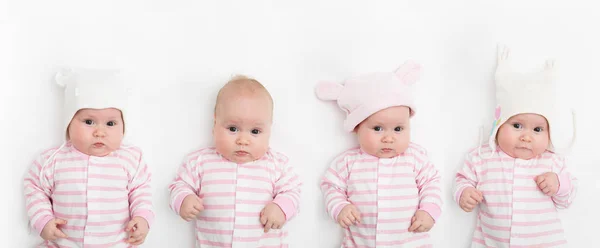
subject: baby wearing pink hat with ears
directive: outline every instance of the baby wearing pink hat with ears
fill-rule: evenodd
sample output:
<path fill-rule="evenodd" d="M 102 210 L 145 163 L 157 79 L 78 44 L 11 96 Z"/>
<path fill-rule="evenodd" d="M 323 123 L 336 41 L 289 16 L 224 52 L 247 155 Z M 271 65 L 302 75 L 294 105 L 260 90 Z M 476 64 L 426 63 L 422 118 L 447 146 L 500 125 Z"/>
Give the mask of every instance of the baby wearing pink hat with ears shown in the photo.
<path fill-rule="evenodd" d="M 320 82 L 316 88 L 316 94 L 320 100 L 335 100 L 339 106 L 346 114 L 344 129 L 357 135 L 360 147 L 347 150 L 336 157 L 322 178 L 321 188 L 329 215 L 345 229 L 343 247 L 418 247 L 431 245 L 428 232 L 440 216 L 442 203 L 440 177 L 436 168 L 429 160 L 425 149 L 410 141 L 410 119 L 415 113 L 413 86 L 420 76 L 420 65 L 409 60 L 393 72 L 381 72 L 371 73 L 347 79 L 341 84 L 329 82 Z"/>

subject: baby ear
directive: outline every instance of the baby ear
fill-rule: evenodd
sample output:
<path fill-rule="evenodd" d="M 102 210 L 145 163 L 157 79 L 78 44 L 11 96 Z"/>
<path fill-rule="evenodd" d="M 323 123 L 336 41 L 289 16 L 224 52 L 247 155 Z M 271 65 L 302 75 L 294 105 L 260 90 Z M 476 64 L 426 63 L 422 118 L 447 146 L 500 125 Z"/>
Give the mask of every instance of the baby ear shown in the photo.
<path fill-rule="evenodd" d="M 395 73 L 398 78 L 400 78 L 403 83 L 408 84 L 412 84 L 419 80 L 421 72 L 421 68 L 420 64 L 419 64 L 414 61 L 407 61 L 397 69 L 396 69 Z"/>
<path fill-rule="evenodd" d="M 70 79 L 73 75 L 74 72 L 72 68 L 62 68 L 64 69 L 60 69 L 56 74 L 54 78 L 56 82 L 56 84 L 62 87 L 66 87 Z"/>
<path fill-rule="evenodd" d="M 318 98 L 322 100 L 337 100 L 339 96 L 344 88 L 344 86 L 340 84 L 326 81 L 322 82 L 319 82 L 316 87 L 315 91 Z"/>

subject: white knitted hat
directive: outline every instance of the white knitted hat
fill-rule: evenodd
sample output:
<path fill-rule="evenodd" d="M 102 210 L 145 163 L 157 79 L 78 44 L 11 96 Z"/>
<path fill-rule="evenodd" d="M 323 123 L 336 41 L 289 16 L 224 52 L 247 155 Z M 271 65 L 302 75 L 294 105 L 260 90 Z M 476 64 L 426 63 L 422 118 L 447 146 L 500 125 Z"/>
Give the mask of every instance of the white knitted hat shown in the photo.
<path fill-rule="evenodd" d="M 122 114 L 124 125 L 126 118 L 128 91 L 120 75 L 119 71 L 111 69 L 99 69 L 77 68 L 75 69 L 64 69 L 57 73 L 55 77 L 57 84 L 65 88 L 64 93 L 64 114 L 63 125 L 65 133 L 73 117 L 78 110 L 86 108 L 94 109 L 115 108 L 120 110 Z"/>
<path fill-rule="evenodd" d="M 557 131 L 553 129 L 553 124 L 557 122 L 556 93 L 554 60 L 548 60 L 544 69 L 537 72 L 523 73 L 512 71 L 509 62 L 509 49 L 503 46 L 499 46 L 497 66 L 495 74 L 496 96 L 496 100 L 497 106 L 495 110 L 495 118 L 489 139 L 489 146 L 496 151 L 496 137 L 499 127 L 514 115 L 527 113 L 540 114 L 548 120 L 550 141 L 547 149 L 551 151 L 556 151 L 552 142 Z"/>

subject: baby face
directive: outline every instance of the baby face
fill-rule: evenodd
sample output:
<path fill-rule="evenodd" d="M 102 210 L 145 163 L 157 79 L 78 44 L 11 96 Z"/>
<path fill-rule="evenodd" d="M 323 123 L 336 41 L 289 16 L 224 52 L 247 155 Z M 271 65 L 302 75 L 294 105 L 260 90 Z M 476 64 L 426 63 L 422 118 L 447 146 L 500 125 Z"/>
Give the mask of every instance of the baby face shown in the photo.
<path fill-rule="evenodd" d="M 105 156 L 119 148 L 121 144 L 124 134 L 124 124 L 121 111 L 113 108 L 106 109 L 82 109 L 77 112 L 72 119 L 67 130 L 70 141 L 76 149 L 85 154 L 92 156 Z"/>
<path fill-rule="evenodd" d="M 229 97 L 225 97 L 217 106 L 213 130 L 213 134 L 216 150 L 225 158 L 230 161 L 240 164 L 249 162 L 260 159 L 268 150 L 271 131 L 272 117 L 272 106 L 269 98 L 262 94 L 246 94 Z"/>
<path fill-rule="evenodd" d="M 404 152 L 408 148 L 410 140 L 410 109 L 405 106 L 397 106 L 381 110 L 370 116 L 366 119 L 357 127 L 356 131 L 361 149 L 370 155 L 382 158 L 389 158 L 397 156 Z"/>
<path fill-rule="evenodd" d="M 549 145 L 550 140 L 548 131 L 549 127 L 547 120 L 543 116 L 535 114 L 518 114 L 508 119 L 499 129 L 497 136 L 497 143 L 501 150 L 513 158 L 525 159 L 526 160 L 533 158 L 545 152 Z"/>

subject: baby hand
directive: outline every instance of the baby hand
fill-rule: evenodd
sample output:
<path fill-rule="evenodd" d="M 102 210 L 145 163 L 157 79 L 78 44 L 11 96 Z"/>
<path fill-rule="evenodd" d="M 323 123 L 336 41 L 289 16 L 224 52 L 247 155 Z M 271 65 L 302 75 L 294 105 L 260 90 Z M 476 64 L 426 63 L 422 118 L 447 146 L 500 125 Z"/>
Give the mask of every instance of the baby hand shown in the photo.
<path fill-rule="evenodd" d="M 482 202 L 483 198 L 482 192 L 473 187 L 469 187 L 465 189 L 464 190 L 459 200 L 459 206 L 466 212 L 471 212 L 475 207 L 477 205 Z"/>
<path fill-rule="evenodd" d="M 361 222 L 360 213 L 357 208 L 353 205 L 352 204 L 348 204 L 341 210 L 337 217 L 337 220 L 340 225 L 344 228 L 348 228 L 348 227 L 356 224 Z"/>
<path fill-rule="evenodd" d="M 68 236 L 61 231 L 58 227 L 58 225 L 63 225 L 68 224 L 66 220 L 55 218 L 46 223 L 46 224 L 42 230 L 41 234 L 39 235 L 45 240 L 49 240 L 53 241 L 59 238 L 67 238 Z"/>
<path fill-rule="evenodd" d="M 132 218 L 132 219 L 127 225 L 125 230 L 130 233 L 129 238 L 126 242 L 133 245 L 140 245 L 144 242 L 149 230 L 148 222 L 143 218 L 138 216 Z"/>
<path fill-rule="evenodd" d="M 180 215 L 184 220 L 189 222 L 190 220 L 195 219 L 198 214 L 204 209 L 202 200 L 198 196 L 194 194 L 189 194 L 191 195 L 186 196 L 183 201 L 179 212 Z"/>
<path fill-rule="evenodd" d="M 264 232 L 267 233 L 271 229 L 280 229 L 286 221 L 286 218 L 284 213 L 281 209 L 277 204 L 271 202 L 265 206 L 262 210 L 260 214 L 260 221 L 264 228 Z"/>
<path fill-rule="evenodd" d="M 410 232 L 427 232 L 431 229 L 434 224 L 434 221 L 430 214 L 425 211 L 421 210 L 417 210 L 411 220 L 411 225 L 408 230 Z"/>
<path fill-rule="evenodd" d="M 546 172 L 546 173 L 536 176 L 535 179 L 534 179 L 538 187 L 544 194 L 548 196 L 552 196 L 556 194 L 558 191 L 560 185 L 559 183 L 558 176 L 556 173 L 552 172 Z"/>

